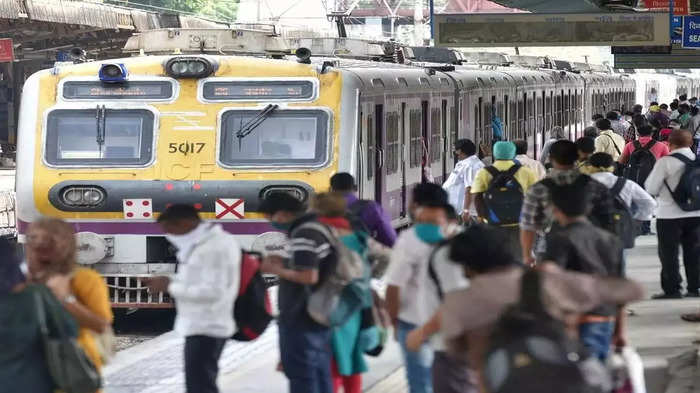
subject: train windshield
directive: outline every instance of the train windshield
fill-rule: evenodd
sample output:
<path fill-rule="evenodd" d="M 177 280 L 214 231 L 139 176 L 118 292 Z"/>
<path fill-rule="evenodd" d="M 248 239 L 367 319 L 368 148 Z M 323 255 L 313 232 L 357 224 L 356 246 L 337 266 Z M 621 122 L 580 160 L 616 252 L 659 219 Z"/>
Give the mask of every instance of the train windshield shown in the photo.
<path fill-rule="evenodd" d="M 327 161 L 329 114 L 321 110 L 286 110 L 276 109 L 275 111 L 267 111 L 263 117 L 260 111 L 250 110 L 232 110 L 223 114 L 222 121 L 220 162 L 227 166 L 321 166 Z M 249 124 L 257 121 L 257 126 L 248 132 L 240 132 L 250 129 Z"/>
<path fill-rule="evenodd" d="M 87 109 L 73 110 L 67 109 L 55 110 L 50 113 L 47 120 L 46 161 L 53 165 L 135 166 L 147 165 L 152 159 L 154 116 L 151 111 L 139 109 L 98 109 Z"/>

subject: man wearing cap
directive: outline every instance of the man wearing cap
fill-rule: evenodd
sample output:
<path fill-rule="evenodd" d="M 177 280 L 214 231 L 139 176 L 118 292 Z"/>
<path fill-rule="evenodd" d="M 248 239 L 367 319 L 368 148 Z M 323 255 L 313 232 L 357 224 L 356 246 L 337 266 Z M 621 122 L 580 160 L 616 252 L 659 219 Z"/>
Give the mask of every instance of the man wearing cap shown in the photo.
<path fill-rule="evenodd" d="M 488 190 L 491 183 L 494 179 L 492 173 L 494 169 L 500 172 L 507 172 L 517 164 L 519 167 L 512 177 L 519 183 L 523 196 L 527 189 L 538 181 L 537 176 L 531 169 L 521 165 L 515 161 L 516 151 L 516 145 L 512 142 L 506 142 L 502 141 L 495 144 L 493 150 L 494 162 L 492 166 L 480 170 L 477 175 L 471 189 L 476 204 L 480 219 L 485 222 L 489 222 L 489 214 L 486 208 L 484 197 L 484 193 Z M 504 225 L 500 227 L 509 240 L 509 246 L 517 256 L 520 252 L 518 223 L 511 225 Z"/>

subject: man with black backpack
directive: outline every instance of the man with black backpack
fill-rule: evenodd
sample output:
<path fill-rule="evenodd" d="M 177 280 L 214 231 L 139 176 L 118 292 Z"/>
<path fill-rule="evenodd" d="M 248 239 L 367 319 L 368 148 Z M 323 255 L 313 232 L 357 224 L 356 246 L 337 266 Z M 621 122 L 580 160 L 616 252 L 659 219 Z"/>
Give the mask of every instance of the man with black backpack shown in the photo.
<path fill-rule="evenodd" d="M 653 130 L 651 126 L 646 125 L 638 128 L 638 139 L 627 144 L 624 149 L 618 161 L 623 168 L 623 176 L 643 187 L 646 180 L 655 165 L 657 160 L 669 154 L 668 146 L 664 143 L 659 143 L 652 138 Z M 646 235 L 651 234 L 650 220 L 642 222 L 641 235 Z"/>
<path fill-rule="evenodd" d="M 648 222 L 652 218 L 657 206 L 655 199 L 644 190 L 642 186 L 624 177 L 619 177 L 614 174 L 614 162 L 611 156 L 605 153 L 595 153 L 589 159 L 589 175 L 595 180 L 606 186 L 610 190 L 614 203 L 614 223 L 615 229 L 614 233 L 619 234 L 625 249 L 630 249 L 634 248 L 639 222 Z"/>
<path fill-rule="evenodd" d="M 577 393 L 601 391 L 591 389 L 590 382 L 581 374 L 587 363 L 585 353 L 566 335 L 566 325 L 579 314 L 586 312 L 602 304 L 622 304 L 641 298 L 644 292 L 638 284 L 622 279 L 596 276 L 563 270 L 552 264 L 543 264 L 535 277 L 517 261 L 517 257 L 501 246 L 505 239 L 491 227 L 479 225 L 468 228 L 451 241 L 450 258 L 461 265 L 470 282 L 469 288 L 447 294 L 441 310 L 442 314 L 441 329 L 448 349 L 453 356 L 468 356 L 470 362 L 479 372 L 485 393 L 519 393 L 523 392 L 556 393 L 566 392 Z M 543 347 L 550 349 L 544 352 L 536 350 Z M 571 353 L 578 353 L 581 357 L 572 357 Z M 534 342 L 542 345 L 527 345 Z"/>
<path fill-rule="evenodd" d="M 484 168 L 478 172 L 471 189 L 473 194 L 480 219 L 490 225 L 500 228 L 509 239 L 507 245 L 516 254 L 520 252 L 518 223 L 525 193 L 529 187 L 537 182 L 537 175 L 530 169 L 523 166 L 515 160 L 516 152 L 516 146 L 511 142 L 500 141 L 496 143 L 493 150 L 494 164 Z"/>
<path fill-rule="evenodd" d="M 682 279 L 679 269 L 679 247 L 683 247 L 683 259 L 687 282 L 687 297 L 700 297 L 700 167 L 695 155 L 691 150 L 693 142 L 691 132 L 684 130 L 676 130 L 671 133 L 669 140 L 671 154 L 658 160 L 645 183 L 646 190 L 657 198 L 659 205 L 657 212 L 658 251 L 662 266 L 661 277 L 662 294 L 654 295 L 653 299 L 675 299 L 682 298 Z"/>
<path fill-rule="evenodd" d="M 524 263 L 534 266 L 535 260 L 535 243 L 538 234 L 541 238 L 552 225 L 551 202 L 549 189 L 554 185 L 573 184 L 580 176 L 584 176 L 590 180 L 586 187 L 586 193 L 591 196 L 588 217 L 593 223 L 602 228 L 614 232 L 613 217 L 613 200 L 608 189 L 600 183 L 583 174 L 575 168 L 578 152 L 575 143 L 568 141 L 558 141 L 552 147 L 551 156 L 553 168 L 546 178 L 532 186 L 525 195 L 520 222 L 520 237 Z M 542 251 L 540 246 L 537 251 Z"/>
<path fill-rule="evenodd" d="M 348 173 L 337 173 L 330 178 L 330 187 L 332 192 L 337 192 L 343 194 L 346 200 L 349 214 L 351 217 L 351 224 L 355 225 L 353 219 L 360 222 L 356 223 L 363 226 L 371 237 L 388 247 L 392 247 L 396 241 L 397 235 L 392 225 L 390 220 L 380 205 L 373 201 L 358 199 L 356 195 L 357 189 L 354 177 Z"/>
<path fill-rule="evenodd" d="M 547 236 L 545 250 L 541 259 L 553 262 L 567 270 L 607 277 L 624 277 L 623 264 L 623 245 L 619 238 L 611 233 L 596 227 L 587 220 L 585 216 L 589 196 L 585 192 L 587 181 L 585 177 L 580 177 L 572 184 L 554 186 L 550 190 L 554 217 L 558 224 Z M 620 348 L 624 346 L 624 312 L 613 305 L 602 305 L 580 317 L 578 329 L 581 341 L 591 353 L 602 361 L 606 360 L 613 342 Z"/>

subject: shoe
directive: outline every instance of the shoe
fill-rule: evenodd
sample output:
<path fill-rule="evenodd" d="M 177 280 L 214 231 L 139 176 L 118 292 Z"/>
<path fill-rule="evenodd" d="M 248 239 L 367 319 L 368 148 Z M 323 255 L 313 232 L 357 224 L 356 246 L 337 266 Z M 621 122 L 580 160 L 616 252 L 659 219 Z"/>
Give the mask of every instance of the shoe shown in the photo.
<path fill-rule="evenodd" d="M 684 296 L 684 297 L 689 298 L 700 298 L 700 292 L 694 291 L 692 292 L 687 292 Z"/>
<path fill-rule="evenodd" d="M 700 314 L 696 314 L 698 313 L 694 314 L 685 314 L 681 315 L 681 319 L 688 322 L 699 323 L 700 321 Z"/>
<path fill-rule="evenodd" d="M 679 293 L 675 293 L 671 294 L 661 293 L 662 294 L 658 294 L 652 295 L 651 299 L 654 300 L 658 300 L 677 299 L 682 299 L 683 295 Z"/>

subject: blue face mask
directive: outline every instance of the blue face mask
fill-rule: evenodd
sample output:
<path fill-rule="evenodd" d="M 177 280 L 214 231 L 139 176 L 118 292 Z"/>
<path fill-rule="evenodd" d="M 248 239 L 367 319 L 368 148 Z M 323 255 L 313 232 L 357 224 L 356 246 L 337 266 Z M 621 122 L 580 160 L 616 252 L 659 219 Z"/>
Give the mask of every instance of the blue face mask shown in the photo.
<path fill-rule="evenodd" d="M 444 240 L 444 236 L 440 227 L 440 226 L 434 224 L 420 223 L 414 225 L 415 230 L 417 235 L 419 239 L 426 243 L 431 244 L 439 243 L 440 241 Z"/>
<path fill-rule="evenodd" d="M 291 223 L 280 223 L 272 221 L 271 220 L 270 224 L 272 227 L 280 231 L 284 232 L 288 232 L 291 226 Z"/>

